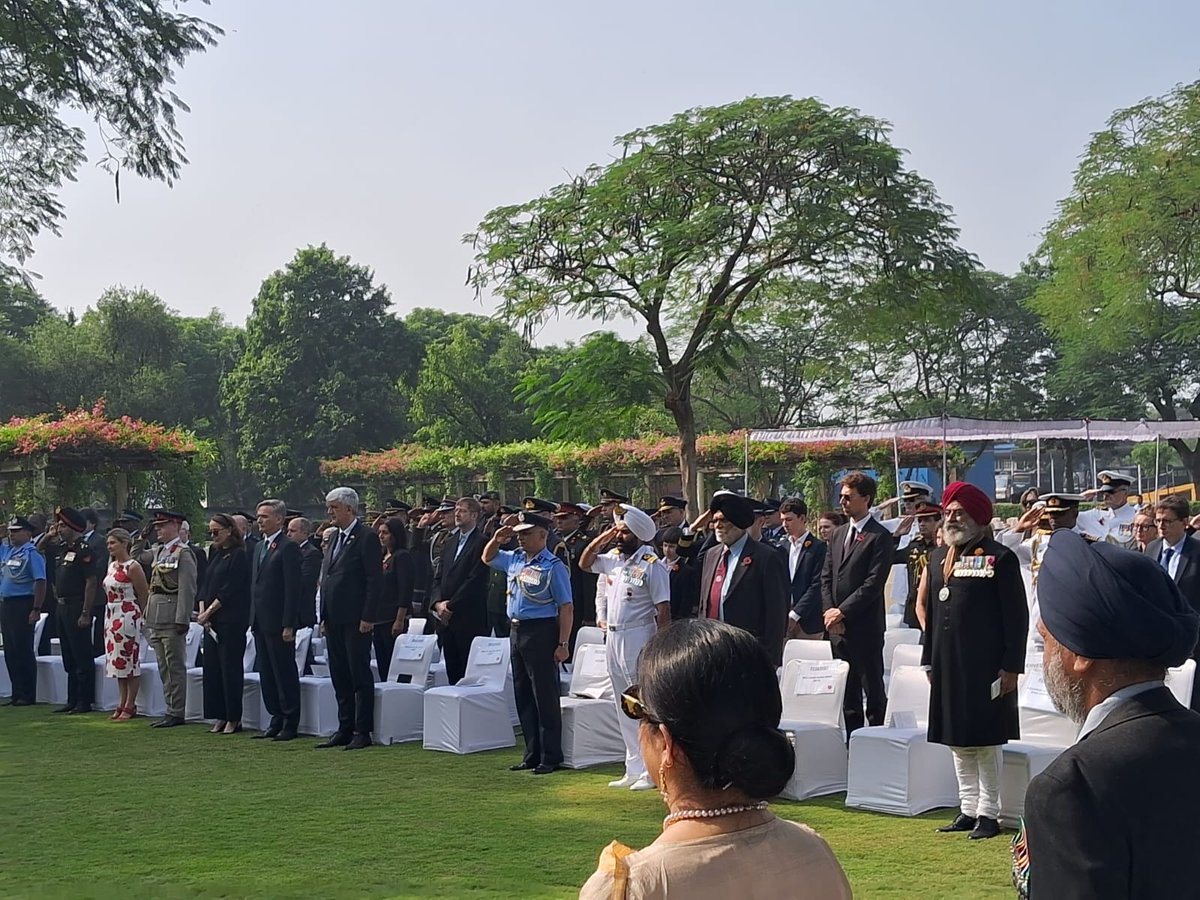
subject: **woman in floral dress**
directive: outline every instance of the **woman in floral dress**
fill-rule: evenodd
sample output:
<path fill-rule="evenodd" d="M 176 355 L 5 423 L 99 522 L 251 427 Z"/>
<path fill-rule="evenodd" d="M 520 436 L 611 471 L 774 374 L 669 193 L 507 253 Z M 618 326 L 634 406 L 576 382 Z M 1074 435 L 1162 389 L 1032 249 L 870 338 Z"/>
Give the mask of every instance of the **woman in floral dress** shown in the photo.
<path fill-rule="evenodd" d="M 139 633 L 144 609 L 148 594 L 148 586 L 142 566 L 130 557 L 132 539 L 129 532 L 119 527 L 108 532 L 107 543 L 110 562 L 104 585 L 106 596 L 105 620 L 104 624 L 106 676 L 117 678 L 119 689 L 118 707 L 111 718 L 120 721 L 126 721 L 136 717 L 136 699 L 139 685 L 140 659 Z"/>

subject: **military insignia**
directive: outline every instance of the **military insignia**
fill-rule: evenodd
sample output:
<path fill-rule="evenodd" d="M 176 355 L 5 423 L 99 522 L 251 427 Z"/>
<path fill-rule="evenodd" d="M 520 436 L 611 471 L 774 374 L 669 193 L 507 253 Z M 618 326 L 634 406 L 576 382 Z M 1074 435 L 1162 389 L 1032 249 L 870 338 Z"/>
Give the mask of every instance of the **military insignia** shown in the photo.
<path fill-rule="evenodd" d="M 642 560 L 648 563 L 652 563 L 656 562 L 658 558 L 656 555 L 649 553 L 642 555 Z"/>

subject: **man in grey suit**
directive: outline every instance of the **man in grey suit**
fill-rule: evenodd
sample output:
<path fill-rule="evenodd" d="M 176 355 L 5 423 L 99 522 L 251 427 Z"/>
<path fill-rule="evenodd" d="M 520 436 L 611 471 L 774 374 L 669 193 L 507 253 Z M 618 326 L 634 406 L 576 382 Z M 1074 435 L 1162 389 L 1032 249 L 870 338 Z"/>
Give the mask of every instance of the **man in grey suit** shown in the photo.
<path fill-rule="evenodd" d="M 1178 495 L 1170 495 L 1163 498 L 1156 504 L 1154 514 L 1160 537 L 1149 543 L 1146 549 L 1146 555 L 1157 561 L 1170 576 L 1192 609 L 1200 613 L 1200 538 L 1188 534 L 1187 528 L 1190 516 L 1190 506 L 1186 498 Z M 1192 709 L 1200 711 L 1200 677 L 1194 682 L 1190 705 Z M 1200 644 L 1189 655 L 1200 663 Z"/>

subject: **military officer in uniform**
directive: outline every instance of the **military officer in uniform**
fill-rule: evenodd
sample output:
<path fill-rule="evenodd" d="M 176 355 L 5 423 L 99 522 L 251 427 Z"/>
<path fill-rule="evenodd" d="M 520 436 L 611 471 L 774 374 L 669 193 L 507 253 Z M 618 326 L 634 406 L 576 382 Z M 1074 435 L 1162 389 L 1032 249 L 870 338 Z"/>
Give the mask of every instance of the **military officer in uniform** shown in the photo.
<path fill-rule="evenodd" d="M 617 508 L 618 519 L 615 525 L 595 538 L 584 550 L 580 558 L 580 567 L 612 581 L 606 596 L 597 593 L 597 624 L 607 631 L 606 644 L 608 668 L 616 702 L 619 707 L 621 695 L 637 680 L 637 666 L 642 648 L 654 633 L 670 623 L 670 577 L 652 546 L 657 530 L 652 519 L 636 507 L 621 503 Z M 626 749 L 625 776 L 610 783 L 610 787 L 650 790 L 654 785 L 647 774 L 640 750 L 637 721 L 617 712 Z M 607 549 L 615 541 L 617 546 Z"/>
<path fill-rule="evenodd" d="M 1079 513 L 1079 525 L 1084 532 L 1098 539 L 1130 549 L 1134 547 L 1135 537 L 1133 529 L 1133 521 L 1137 513 L 1136 506 L 1128 502 L 1132 483 L 1132 478 L 1117 471 L 1106 470 L 1098 474 L 1099 486 L 1087 494 L 1100 495 L 1102 506 Z"/>
<path fill-rule="evenodd" d="M 567 659 L 573 616 L 570 576 L 564 563 L 547 549 L 546 540 L 552 526 L 550 520 L 536 513 L 521 511 L 516 526 L 499 526 L 483 550 L 482 559 L 490 568 L 506 573 L 508 582 L 507 605 L 511 629 L 510 639 L 514 694 L 526 747 L 522 762 L 511 767 L 513 771 L 532 770 L 535 775 L 549 774 L 562 765 L 560 685 L 557 666 Z M 510 552 L 500 548 L 515 536 L 521 548 Z"/>
<path fill-rule="evenodd" d="M 917 536 L 908 542 L 907 547 L 900 547 L 903 535 L 894 535 L 897 545 L 893 563 L 906 565 L 907 573 L 907 595 L 903 617 L 903 621 L 908 627 L 924 629 L 917 615 L 917 603 L 918 587 L 931 553 L 937 546 L 936 538 L 942 524 L 942 507 L 927 500 L 917 502 L 913 514 L 918 528 Z"/>
<path fill-rule="evenodd" d="M 104 576 L 103 563 L 83 536 L 88 522 L 79 511 L 69 507 L 60 507 L 56 512 L 62 546 L 56 577 L 57 613 L 61 652 L 67 676 L 67 703 L 57 711 L 67 713 L 86 713 L 91 711 L 95 696 L 95 673 L 92 630 L 94 618 L 104 603 L 100 583 Z"/>
<path fill-rule="evenodd" d="M 194 553 L 180 537 L 180 526 L 185 518 L 181 513 L 160 510 L 155 513 L 153 522 L 159 541 L 147 554 L 151 569 L 150 590 L 144 619 L 150 633 L 150 642 L 158 663 L 167 710 L 163 718 L 153 723 L 151 727 L 174 727 L 184 724 L 186 689 L 185 637 L 196 601 L 197 571 Z"/>
<path fill-rule="evenodd" d="M 563 541 L 568 553 L 568 567 L 571 579 L 574 614 L 574 622 L 571 636 L 570 649 L 573 655 L 577 633 L 582 626 L 596 624 L 596 604 L 597 576 L 580 568 L 578 563 L 583 551 L 593 537 L 587 530 L 589 508 L 570 502 L 558 503 L 553 519 L 555 526 L 563 536 Z"/>
<path fill-rule="evenodd" d="M 7 525 L 8 542 L 0 546 L 0 633 L 3 637 L 5 663 L 9 674 L 12 689 L 11 698 L 5 705 L 22 706 L 34 704 L 36 692 L 36 656 L 33 644 L 34 627 L 40 616 L 46 596 L 47 578 L 44 558 L 36 549 L 32 540 L 34 526 L 28 519 L 15 515 Z"/>
<path fill-rule="evenodd" d="M 547 546 L 569 569 L 571 561 L 570 555 L 562 534 L 553 523 L 552 518 L 558 509 L 558 504 L 552 501 L 530 496 L 522 498 L 522 508 L 528 512 L 534 512 L 552 522 L 547 539 Z"/>

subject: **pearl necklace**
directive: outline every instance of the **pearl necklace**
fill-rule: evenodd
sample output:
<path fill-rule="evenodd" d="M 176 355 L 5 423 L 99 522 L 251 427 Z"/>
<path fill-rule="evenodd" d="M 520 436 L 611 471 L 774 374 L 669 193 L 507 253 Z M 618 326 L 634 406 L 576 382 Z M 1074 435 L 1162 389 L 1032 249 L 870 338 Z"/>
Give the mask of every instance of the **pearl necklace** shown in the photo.
<path fill-rule="evenodd" d="M 765 801 L 760 801 L 752 804 L 734 805 L 725 807 L 708 809 L 691 809 L 681 810 L 670 814 L 663 819 L 663 829 L 681 820 L 713 818 L 748 812 L 765 810 L 769 804 Z"/>

